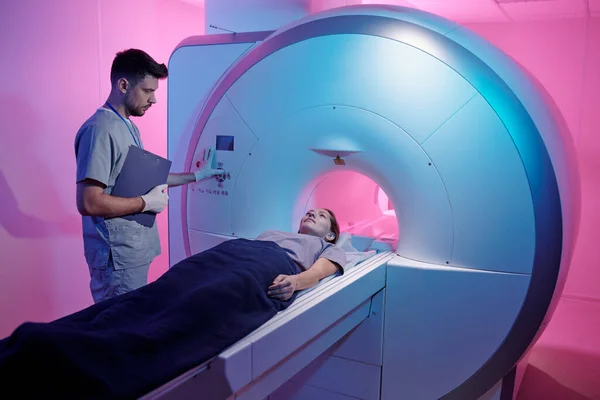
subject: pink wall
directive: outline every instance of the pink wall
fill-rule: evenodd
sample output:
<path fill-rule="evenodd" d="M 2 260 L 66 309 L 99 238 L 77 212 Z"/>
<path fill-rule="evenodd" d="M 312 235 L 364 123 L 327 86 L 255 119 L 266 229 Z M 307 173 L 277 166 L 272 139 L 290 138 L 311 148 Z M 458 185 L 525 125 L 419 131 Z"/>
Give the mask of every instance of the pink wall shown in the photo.
<path fill-rule="evenodd" d="M 559 398 L 564 400 L 575 399 L 600 399 L 600 384 L 596 382 L 600 373 L 600 339 L 597 333 L 600 329 L 600 248 L 598 238 L 598 229 L 600 221 L 600 136 L 597 129 L 600 124 L 599 104 L 600 77 L 600 18 L 551 20 L 513 23 L 473 24 L 466 25 L 483 36 L 520 62 L 536 76 L 552 95 L 565 117 L 576 144 L 582 184 L 582 211 L 579 235 L 569 273 L 561 300 L 549 325 L 532 351 L 518 399 L 529 400 Z"/>
<path fill-rule="evenodd" d="M 319 12 L 330 9 L 350 5 L 360 4 L 364 3 L 360 0 L 309 0 L 308 2 L 309 10 L 310 14 L 318 13 Z"/>
<path fill-rule="evenodd" d="M 0 338 L 7 335 L 24 320 L 49 321 L 88 306 L 92 301 L 88 290 L 89 275 L 83 255 L 80 218 L 75 207 L 75 164 L 73 142 L 77 129 L 105 99 L 109 90 L 109 72 L 112 59 L 118 50 L 131 47 L 141 47 L 159 61 L 166 63 L 172 50 L 182 38 L 204 32 L 204 9 L 200 7 L 173 0 L 88 0 L 84 1 L 56 0 L 45 2 L 34 0 L 3 2 L 0 18 L 0 66 L 2 81 L 0 88 Z M 159 104 L 137 121 L 148 149 L 162 155 L 166 155 L 166 82 L 162 82 L 157 96 Z M 166 211 L 158 219 L 164 253 L 152 263 L 150 275 L 153 280 L 168 268 Z"/>

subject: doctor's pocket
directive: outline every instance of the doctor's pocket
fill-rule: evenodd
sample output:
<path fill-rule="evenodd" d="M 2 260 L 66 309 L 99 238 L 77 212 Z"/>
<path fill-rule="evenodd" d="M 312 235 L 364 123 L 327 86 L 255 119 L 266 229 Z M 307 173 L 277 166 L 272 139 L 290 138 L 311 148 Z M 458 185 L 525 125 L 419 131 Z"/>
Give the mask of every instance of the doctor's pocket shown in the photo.
<path fill-rule="evenodd" d="M 105 221 L 108 232 L 108 240 L 110 245 L 113 264 L 116 270 L 132 268 L 138 267 L 150 263 L 155 256 L 160 252 L 160 244 L 157 236 L 156 227 L 150 228 L 141 225 L 136 222 L 119 218 L 116 218 Z"/>

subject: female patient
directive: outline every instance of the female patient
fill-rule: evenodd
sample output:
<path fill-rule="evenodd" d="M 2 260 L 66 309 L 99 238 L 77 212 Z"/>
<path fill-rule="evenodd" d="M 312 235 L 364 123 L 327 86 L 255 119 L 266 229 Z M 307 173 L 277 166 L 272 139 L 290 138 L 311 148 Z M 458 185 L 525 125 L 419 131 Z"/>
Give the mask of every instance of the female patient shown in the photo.
<path fill-rule="evenodd" d="M 139 397 L 216 355 L 254 330 L 292 303 L 298 291 L 312 286 L 339 270 L 342 274 L 346 261 L 343 250 L 334 245 L 339 235 L 339 227 L 333 211 L 315 208 L 302 217 L 298 234 L 267 230 L 255 240 L 237 239 L 231 240 L 185 259 L 171 268 L 156 281 L 136 290 L 104 301 L 50 323 L 23 323 L 7 338 L 0 341 L 0 376 L 6 390 L 13 386 L 23 397 L 71 399 L 106 398 L 115 399 Z M 18 382 L 35 376 L 35 384 L 23 385 Z"/>
<path fill-rule="evenodd" d="M 257 240 L 273 241 L 288 252 L 288 254 L 302 271 L 296 275 L 289 275 L 281 274 L 274 280 L 273 285 L 269 287 L 268 294 L 272 297 L 282 300 L 288 300 L 297 291 L 312 287 L 322 279 L 334 273 L 339 269 L 342 273 L 346 261 L 344 251 L 334 246 L 339 236 L 339 226 L 334 214 L 330 209 L 316 209 L 308 211 L 301 221 L 299 234 L 276 231 L 267 231 L 258 236 Z"/>

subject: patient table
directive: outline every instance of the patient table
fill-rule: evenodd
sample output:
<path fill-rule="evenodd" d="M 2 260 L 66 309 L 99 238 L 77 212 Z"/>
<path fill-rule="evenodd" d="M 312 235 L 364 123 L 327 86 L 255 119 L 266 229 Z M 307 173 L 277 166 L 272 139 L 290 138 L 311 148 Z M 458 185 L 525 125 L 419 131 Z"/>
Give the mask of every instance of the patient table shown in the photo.
<path fill-rule="evenodd" d="M 383 315 L 382 311 L 385 285 L 386 264 L 394 255 L 390 252 L 384 252 L 374 256 L 353 268 L 348 273 L 321 284 L 309 293 L 300 296 L 287 310 L 283 311 L 242 340 L 223 352 L 217 357 L 203 364 L 143 397 L 143 399 L 224 399 L 228 398 L 243 399 L 267 398 L 274 390 L 281 386 L 358 326 L 364 327 L 359 334 L 361 338 L 368 341 L 365 362 L 374 362 L 380 369 L 382 352 Z"/>

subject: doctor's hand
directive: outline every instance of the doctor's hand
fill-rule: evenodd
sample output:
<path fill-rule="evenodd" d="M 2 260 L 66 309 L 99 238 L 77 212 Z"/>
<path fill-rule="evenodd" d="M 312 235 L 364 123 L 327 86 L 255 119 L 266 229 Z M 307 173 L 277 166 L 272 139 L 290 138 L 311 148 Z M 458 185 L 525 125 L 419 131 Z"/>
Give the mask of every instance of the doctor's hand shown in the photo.
<path fill-rule="evenodd" d="M 267 294 L 271 297 L 283 301 L 289 300 L 292 296 L 298 285 L 297 280 L 297 276 L 293 275 L 278 275 L 275 279 L 272 284 L 268 289 Z"/>
<path fill-rule="evenodd" d="M 152 189 L 145 195 L 141 196 L 145 204 L 143 212 L 150 211 L 157 213 L 162 212 L 166 206 L 168 202 L 168 195 L 163 191 L 167 188 L 167 184 L 163 184 L 157 186 Z"/>
<path fill-rule="evenodd" d="M 194 172 L 195 177 L 197 182 L 223 173 L 223 170 L 213 168 L 213 163 L 214 159 L 215 151 L 212 147 L 205 148 L 202 164 L 199 170 Z"/>

